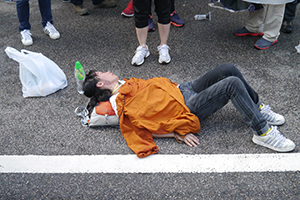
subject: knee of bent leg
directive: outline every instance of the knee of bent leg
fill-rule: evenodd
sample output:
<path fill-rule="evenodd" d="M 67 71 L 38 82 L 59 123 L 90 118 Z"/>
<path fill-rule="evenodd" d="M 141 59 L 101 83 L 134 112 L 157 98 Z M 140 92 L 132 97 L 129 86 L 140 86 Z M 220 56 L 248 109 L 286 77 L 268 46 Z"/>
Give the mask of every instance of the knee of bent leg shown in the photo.
<path fill-rule="evenodd" d="M 222 65 L 219 67 L 223 70 L 221 71 L 227 72 L 233 74 L 234 74 L 239 71 L 236 66 L 230 63 L 227 63 Z"/>
<path fill-rule="evenodd" d="M 244 85 L 242 81 L 237 77 L 233 76 L 229 76 L 231 77 L 227 77 L 227 78 L 223 80 L 226 81 L 227 86 L 227 90 L 231 92 L 233 92 L 237 90 L 243 89 Z"/>

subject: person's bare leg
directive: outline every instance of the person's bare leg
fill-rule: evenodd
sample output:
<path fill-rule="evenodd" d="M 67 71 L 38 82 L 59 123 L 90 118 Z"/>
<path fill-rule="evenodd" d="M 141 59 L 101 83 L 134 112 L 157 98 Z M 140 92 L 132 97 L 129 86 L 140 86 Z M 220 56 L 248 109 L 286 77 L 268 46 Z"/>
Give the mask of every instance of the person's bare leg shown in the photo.
<path fill-rule="evenodd" d="M 147 26 L 143 28 L 136 28 L 136 32 L 139 44 L 139 46 L 136 50 L 134 57 L 133 56 L 131 64 L 134 65 L 138 66 L 143 64 L 144 63 L 144 59 L 148 57 L 150 54 L 149 49 L 148 51 L 148 46 L 146 45 L 148 30 L 148 26 Z"/>
<path fill-rule="evenodd" d="M 138 41 L 140 46 L 146 45 L 148 30 L 148 25 L 147 27 L 141 28 L 136 28 L 136 32 Z"/>
<path fill-rule="evenodd" d="M 163 44 L 167 44 L 168 36 L 169 38 L 170 27 L 170 23 L 168 24 L 162 24 L 158 23 L 158 26 L 160 38 L 161 41 L 160 46 Z"/>
<path fill-rule="evenodd" d="M 170 28 L 170 23 L 168 24 L 162 24 L 158 23 L 158 26 L 161 43 L 160 44 L 157 48 L 159 52 L 159 58 L 158 60 L 160 64 L 168 64 L 171 60 L 171 58 L 169 54 L 169 46 L 167 45 L 167 41 L 169 36 Z"/>

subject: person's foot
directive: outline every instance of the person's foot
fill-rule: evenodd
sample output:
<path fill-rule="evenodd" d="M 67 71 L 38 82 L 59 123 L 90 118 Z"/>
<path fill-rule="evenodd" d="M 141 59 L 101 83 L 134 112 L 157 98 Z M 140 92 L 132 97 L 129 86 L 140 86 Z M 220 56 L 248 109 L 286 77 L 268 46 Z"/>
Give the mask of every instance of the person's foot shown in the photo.
<path fill-rule="evenodd" d="M 174 26 L 181 27 L 184 25 L 184 21 L 181 19 L 179 17 L 176 12 L 177 11 L 173 11 L 170 16 L 171 16 L 170 21 L 170 23 L 174 25 Z"/>
<path fill-rule="evenodd" d="M 244 26 L 243 28 L 235 30 L 234 33 L 236 36 L 263 36 L 263 35 L 262 31 L 261 33 L 255 33 L 248 31 Z"/>
<path fill-rule="evenodd" d="M 89 13 L 87 8 L 86 8 L 82 5 L 77 5 L 73 4 L 75 10 L 77 14 L 81 15 L 79 16 L 87 15 Z"/>
<path fill-rule="evenodd" d="M 286 138 L 282 135 L 281 135 L 276 126 L 272 126 L 270 131 L 264 136 L 259 136 L 254 134 L 252 140 L 254 143 L 268 148 L 278 152 L 288 152 L 294 150 L 296 146 L 294 142 L 289 139 Z"/>
<path fill-rule="evenodd" d="M 20 32 L 21 34 L 21 42 L 24 44 L 22 45 L 28 46 L 33 44 L 33 40 L 31 36 L 30 30 L 26 29 Z"/>
<path fill-rule="evenodd" d="M 268 105 L 261 104 L 263 105 L 260 107 L 260 111 L 261 113 L 268 123 L 268 124 L 273 125 L 283 125 L 285 123 L 285 119 L 282 115 L 278 114 L 271 110 L 271 107 Z"/>
<path fill-rule="evenodd" d="M 291 22 L 284 21 L 282 24 L 281 28 L 281 32 L 286 33 L 288 34 L 292 32 L 293 28 L 293 23 Z"/>
<path fill-rule="evenodd" d="M 60 34 L 50 22 L 47 22 L 46 26 L 44 28 L 44 32 L 52 39 L 56 39 L 60 38 Z"/>
<path fill-rule="evenodd" d="M 159 52 L 159 60 L 158 60 L 160 64 L 166 64 L 170 63 L 171 59 L 170 55 L 169 54 L 169 46 L 165 44 L 162 45 L 157 47 L 157 48 Z"/>
<path fill-rule="evenodd" d="M 122 11 L 121 15 L 125 16 L 126 17 L 133 17 L 134 16 L 133 1 L 131 0 L 128 4 L 126 8 Z"/>
<path fill-rule="evenodd" d="M 155 28 L 153 23 L 153 19 L 151 15 L 149 15 L 148 24 L 148 31 L 151 32 L 155 31 Z"/>
<path fill-rule="evenodd" d="M 149 49 L 148 51 L 148 46 L 146 45 L 142 45 L 144 46 L 140 46 L 136 49 L 134 57 L 133 56 L 131 64 L 135 66 L 138 66 L 143 64 L 144 63 L 144 59 L 148 57 L 150 54 Z"/>
<path fill-rule="evenodd" d="M 256 47 L 258 49 L 263 50 L 267 49 L 274 44 L 278 42 L 277 38 L 276 40 L 272 42 L 265 40 L 267 39 L 262 38 L 258 40 L 254 45 L 254 47 Z"/>
<path fill-rule="evenodd" d="M 117 6 L 117 5 L 116 1 L 112 0 L 106 0 L 101 3 L 96 5 L 94 5 L 94 9 L 101 8 L 112 8 Z"/>

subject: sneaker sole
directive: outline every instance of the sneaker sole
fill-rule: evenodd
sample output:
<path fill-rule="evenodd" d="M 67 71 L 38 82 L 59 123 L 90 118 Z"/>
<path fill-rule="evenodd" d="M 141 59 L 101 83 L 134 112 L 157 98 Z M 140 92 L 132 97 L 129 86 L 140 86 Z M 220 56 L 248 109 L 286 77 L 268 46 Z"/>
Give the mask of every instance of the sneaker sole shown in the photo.
<path fill-rule="evenodd" d="M 174 22 L 170 22 L 171 24 L 177 27 L 181 27 L 185 25 L 183 24 L 177 24 Z"/>
<path fill-rule="evenodd" d="M 234 32 L 234 35 L 239 36 L 256 36 L 254 37 L 259 36 L 263 36 L 263 33 L 245 33 L 239 34 Z"/>
<path fill-rule="evenodd" d="M 296 146 L 292 147 L 294 148 L 286 149 L 279 149 L 265 143 L 255 139 L 256 138 L 252 138 L 252 141 L 256 144 L 261 146 L 266 147 L 275 151 L 280 152 L 289 152 L 294 150 Z"/>
<path fill-rule="evenodd" d="M 264 50 L 269 48 L 273 45 L 279 41 L 277 40 L 275 40 L 270 46 L 266 47 L 259 47 L 256 45 L 253 46 L 260 50 Z"/>
<path fill-rule="evenodd" d="M 122 12 L 121 15 L 125 17 L 133 17 L 135 15 L 133 14 L 127 14 Z"/>
<path fill-rule="evenodd" d="M 160 64 L 164 64 L 162 65 L 169 64 L 171 62 L 171 58 L 169 61 L 162 61 L 158 60 Z"/>
<path fill-rule="evenodd" d="M 268 121 L 266 122 L 270 125 L 279 126 L 284 124 L 285 122 L 286 121 L 280 122 L 271 122 Z"/>
<path fill-rule="evenodd" d="M 33 40 L 31 43 L 23 43 L 23 42 L 21 43 L 25 46 L 29 46 L 33 44 Z"/>

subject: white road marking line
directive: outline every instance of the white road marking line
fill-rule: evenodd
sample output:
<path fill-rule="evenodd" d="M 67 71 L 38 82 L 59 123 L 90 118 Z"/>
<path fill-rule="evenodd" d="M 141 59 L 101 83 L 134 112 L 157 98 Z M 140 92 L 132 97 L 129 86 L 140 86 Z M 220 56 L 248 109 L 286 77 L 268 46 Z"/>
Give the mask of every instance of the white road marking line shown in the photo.
<path fill-rule="evenodd" d="M 300 153 L 287 153 L 277 154 L 221 154 L 199 155 L 188 155 L 184 154 L 176 155 L 152 155 L 146 158 L 139 158 L 135 155 L 72 155 L 50 156 L 28 155 L 4 155 L 0 156 L 0 173 L 210 173 L 214 172 L 218 173 L 235 172 L 273 172 L 296 171 L 300 171 Z"/>

